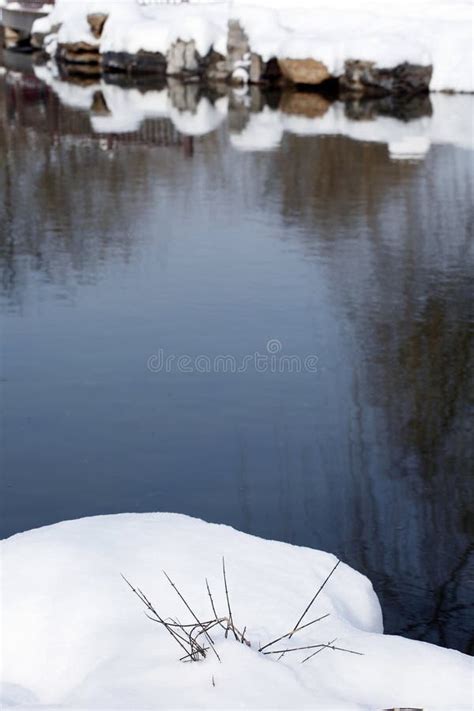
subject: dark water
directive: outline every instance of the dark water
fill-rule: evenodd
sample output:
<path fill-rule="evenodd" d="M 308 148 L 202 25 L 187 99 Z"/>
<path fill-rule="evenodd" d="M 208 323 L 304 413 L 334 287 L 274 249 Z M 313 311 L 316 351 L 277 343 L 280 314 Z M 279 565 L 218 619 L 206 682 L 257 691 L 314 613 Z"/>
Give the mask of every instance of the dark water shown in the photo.
<path fill-rule="evenodd" d="M 474 547 L 470 358 L 472 354 L 472 224 L 473 154 L 462 146 L 458 129 L 448 130 L 454 115 L 470 122 L 471 97 L 445 97 L 418 120 L 421 133 L 436 120 L 438 137 L 418 160 L 394 160 L 384 141 L 355 140 L 359 132 L 413 130 L 386 117 L 349 124 L 351 136 L 333 135 L 295 135 L 292 118 L 315 122 L 325 112 L 311 99 L 277 114 L 274 97 L 242 96 L 220 99 L 221 123 L 211 102 L 187 107 L 186 91 L 176 86 L 167 116 L 158 116 L 156 95 L 117 91 L 113 97 L 87 87 L 46 87 L 30 72 L 9 72 L 0 79 L 0 185 L 3 455 L 1 536 L 75 517 L 129 511 L 176 511 L 231 525 L 254 534 L 331 551 L 371 578 L 382 602 L 387 631 L 473 651 Z M 318 372 L 275 372 L 248 367 L 246 372 L 152 372 L 146 363 L 153 354 L 203 356 L 204 369 L 218 355 L 266 354 L 269 340 L 281 342 L 280 355 L 318 355 Z M 201 109 L 203 135 L 190 138 L 182 134 L 191 121 L 195 133 Z M 155 108 L 137 111 L 144 96 Z M 276 122 L 287 127 L 275 136 Z"/>

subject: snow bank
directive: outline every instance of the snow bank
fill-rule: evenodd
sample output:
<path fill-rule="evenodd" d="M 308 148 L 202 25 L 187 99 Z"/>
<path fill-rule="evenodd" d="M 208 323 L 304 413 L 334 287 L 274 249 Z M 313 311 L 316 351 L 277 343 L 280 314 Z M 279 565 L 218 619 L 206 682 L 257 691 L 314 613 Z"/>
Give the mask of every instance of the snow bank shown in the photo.
<path fill-rule="evenodd" d="M 235 2 L 234 6 L 250 38 L 251 46 L 268 58 L 272 56 L 300 59 L 311 57 L 324 62 L 332 74 L 340 76 L 346 59 L 358 59 L 376 62 L 380 67 L 392 67 L 405 61 L 421 65 L 433 64 L 434 69 L 431 90 L 474 91 L 472 32 L 473 0 L 363 0 L 358 3 L 347 0 L 298 0 L 292 5 L 286 0 L 259 0 L 253 4 L 260 6 L 259 14 L 245 2 Z"/>
<path fill-rule="evenodd" d="M 58 38 L 61 43 L 85 41 L 95 46 L 100 45 L 101 52 L 128 52 L 134 54 L 141 50 L 165 53 L 178 38 L 185 41 L 194 40 L 200 54 L 205 56 L 211 47 L 222 54 L 226 54 L 227 24 L 230 18 L 239 20 L 249 36 L 252 49 L 267 60 L 273 57 L 300 59 L 311 57 L 324 62 L 333 75 L 341 75 L 346 59 L 358 59 L 376 62 L 380 67 L 392 67 L 405 61 L 424 65 L 433 64 L 434 68 L 431 89 L 474 92 L 474 79 L 472 67 L 472 0 L 406 0 L 396 1 L 364 0 L 356 6 L 352 0 L 298 0 L 293 4 L 286 0 L 241 0 L 205 4 L 165 5 L 140 5 L 134 0 L 58 0 L 52 14 L 34 23 L 34 32 L 50 33 L 56 23 L 62 23 Z M 110 14 L 100 41 L 93 37 L 85 19 L 89 12 L 105 12 Z"/>
<path fill-rule="evenodd" d="M 369 580 L 344 564 L 340 565 L 316 602 L 312 617 L 330 613 L 330 617 L 298 633 L 298 644 L 309 645 L 338 638 L 338 645 L 363 652 L 364 657 L 327 650 L 301 665 L 305 652 L 288 653 L 282 660 L 257 653 L 258 646 L 287 632 L 335 564 L 333 555 L 256 538 L 232 529 L 173 514 L 123 514 L 67 522 L 17 535 L 1 543 L 3 648 L 1 707 L 44 708 L 48 705 L 79 709 L 203 708 L 210 709 L 382 709 L 396 705 L 458 710 L 471 708 L 471 660 L 460 653 L 409 640 L 383 635 L 380 607 Z M 162 613 L 187 621 L 189 614 L 163 576 L 162 568 L 170 574 L 202 619 L 211 613 L 203 581 L 207 575 L 219 613 L 226 608 L 220 569 L 221 556 L 225 556 L 235 624 L 246 627 L 252 648 L 215 634 L 222 663 L 212 656 L 196 664 L 179 663 L 180 649 L 160 626 L 146 619 L 138 601 L 119 577 L 121 572 L 144 590 Z M 283 646 L 294 646 L 295 637 Z"/>

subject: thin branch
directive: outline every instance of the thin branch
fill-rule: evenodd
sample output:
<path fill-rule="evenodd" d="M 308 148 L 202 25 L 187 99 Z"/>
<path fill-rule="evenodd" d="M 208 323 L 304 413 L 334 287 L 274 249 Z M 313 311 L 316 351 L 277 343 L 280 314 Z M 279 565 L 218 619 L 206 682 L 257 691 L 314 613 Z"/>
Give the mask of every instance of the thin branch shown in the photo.
<path fill-rule="evenodd" d="M 323 648 L 317 650 L 304 659 L 303 659 L 301 663 L 303 663 L 307 661 L 316 655 L 322 652 L 327 647 L 323 647 Z M 335 639 L 328 643 L 329 646 L 333 645 L 337 638 L 335 638 Z"/>
<path fill-rule="evenodd" d="M 312 645 L 293 648 L 289 648 L 281 650 L 263 652 L 264 655 L 277 654 L 285 654 L 289 652 L 321 648 L 328 648 L 332 649 L 336 651 L 341 651 L 359 655 L 363 657 L 363 653 L 352 650 L 347 649 L 333 646 L 332 644 L 319 644 L 315 645 Z"/>
<path fill-rule="evenodd" d="M 210 601 L 212 610 L 214 614 L 216 620 L 219 619 L 214 603 L 214 602 L 210 588 L 207 577 L 205 580 L 208 594 Z M 221 624 L 221 628 L 226 629 L 223 624 Z"/>
<path fill-rule="evenodd" d="M 224 583 L 226 597 L 228 609 L 229 617 L 229 625 L 226 631 L 226 639 L 227 637 L 229 626 L 232 630 L 236 641 L 238 641 L 238 637 L 234 628 L 229 596 L 228 589 L 224 556 L 222 559 L 222 564 Z"/>
<path fill-rule="evenodd" d="M 168 625 L 172 627 L 187 628 L 192 628 L 196 626 L 196 624 L 194 623 L 189 623 L 187 624 L 181 623 L 177 620 L 176 619 L 171 622 L 168 622 L 169 619 L 174 619 L 172 618 L 167 618 L 163 621 Z M 215 621 L 214 619 L 203 622 L 202 624 L 205 625 L 209 624 Z"/>
<path fill-rule="evenodd" d="M 364 656 L 364 653 L 358 651 L 345 648 L 337 647 L 332 645 L 328 645 L 329 648 L 334 650 L 335 651 L 339 651 L 354 654 L 360 656 Z"/>
<path fill-rule="evenodd" d="M 162 571 L 170 584 L 176 592 L 200 627 L 201 626 L 204 630 L 205 629 L 203 624 L 199 620 L 181 593 L 173 582 L 169 577 L 165 571 Z M 221 661 L 220 657 L 214 647 L 214 643 L 212 639 L 206 631 L 205 633 L 211 645 L 211 647 L 218 660 Z"/>
<path fill-rule="evenodd" d="M 291 638 L 292 635 L 330 616 L 330 612 L 324 615 L 291 631 L 272 641 L 259 648 L 260 652 L 285 638 Z"/>
<path fill-rule="evenodd" d="M 195 653 L 193 652 L 191 652 L 184 656 L 179 659 L 179 661 L 197 661 L 194 658 Z M 210 647 L 206 647 L 205 646 L 204 651 L 208 651 Z"/>
<path fill-rule="evenodd" d="M 127 580 L 123 574 L 121 574 L 123 579 L 133 592 L 141 601 L 155 616 L 160 623 L 166 628 L 169 633 L 186 653 L 188 654 L 188 650 L 177 633 L 168 626 L 160 616 L 152 605 L 139 589 L 135 589 L 131 583 Z"/>
<path fill-rule="evenodd" d="M 311 607 L 335 571 L 339 565 L 341 561 L 339 559 L 333 568 L 319 588 L 306 608 L 296 624 L 292 633 L 290 634 L 289 639 L 290 639 L 296 630 Z"/>

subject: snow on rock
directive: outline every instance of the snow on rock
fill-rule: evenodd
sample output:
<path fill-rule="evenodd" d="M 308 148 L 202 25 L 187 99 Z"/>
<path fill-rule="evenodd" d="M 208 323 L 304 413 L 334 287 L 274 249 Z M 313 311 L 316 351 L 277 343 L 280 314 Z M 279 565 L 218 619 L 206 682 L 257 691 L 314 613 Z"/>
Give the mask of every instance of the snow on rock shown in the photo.
<path fill-rule="evenodd" d="M 433 65 L 432 90 L 474 91 L 474 74 L 472 70 L 472 0 L 384 0 L 364 0 L 356 5 L 350 0 L 296 0 L 293 4 L 286 0 L 238 0 L 201 4 L 197 2 L 183 5 L 140 4 L 133 0 L 57 0 L 53 13 L 35 23 L 33 31 L 39 34 L 51 33 L 57 24 L 61 24 L 57 39 L 61 45 L 85 42 L 93 46 L 99 43 L 101 53 L 136 53 L 140 50 L 164 54 L 179 39 L 185 42 L 194 41 L 199 54 L 203 57 L 212 49 L 224 56 L 226 52 L 229 19 L 239 21 L 249 38 L 251 49 L 266 61 L 273 57 L 297 60 L 313 59 L 323 64 L 332 76 L 341 76 L 346 60 L 361 60 L 374 63 L 381 68 L 392 68 L 405 62 L 421 66 Z M 91 32 L 86 19 L 87 15 L 100 12 L 109 15 L 100 42 Z"/>
<path fill-rule="evenodd" d="M 66 522 L 13 536 L 1 543 L 3 650 L 1 707 L 99 709 L 253 709 L 381 709 L 398 705 L 458 711 L 471 708 L 471 659 L 457 652 L 382 634 L 381 610 L 369 580 L 342 563 L 316 600 L 311 619 L 328 612 L 331 616 L 297 634 L 287 646 L 316 644 L 337 638 L 338 645 L 364 653 L 360 656 L 327 650 L 301 665 L 305 652 L 288 653 L 283 659 L 258 653 L 259 646 L 287 632 L 333 567 L 336 559 L 330 554 L 252 537 L 229 528 L 174 514 L 122 514 Z M 201 618 L 211 615 L 204 580 L 207 575 L 219 613 L 226 608 L 221 573 L 221 556 L 225 556 L 235 624 L 246 627 L 251 648 L 216 633 L 216 643 L 222 663 L 209 654 L 204 662 L 185 664 L 177 660 L 181 651 L 164 629 L 146 618 L 138 602 L 119 575 L 123 573 L 145 592 L 164 616 L 173 615 L 187 622 L 189 614 L 162 574 L 163 568 L 171 576 Z"/>

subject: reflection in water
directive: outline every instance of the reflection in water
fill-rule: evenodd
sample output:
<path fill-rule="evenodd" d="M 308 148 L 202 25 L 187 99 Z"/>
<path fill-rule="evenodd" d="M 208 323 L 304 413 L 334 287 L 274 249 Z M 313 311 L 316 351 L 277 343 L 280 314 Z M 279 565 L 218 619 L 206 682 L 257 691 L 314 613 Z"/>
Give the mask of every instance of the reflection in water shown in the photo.
<path fill-rule="evenodd" d="M 122 87 L 106 82 L 67 84 L 40 67 L 35 74 L 6 73 L 0 93 L 1 206 L 0 301 L 5 327 L 3 391 L 9 414 L 5 419 L 4 535 L 65 518 L 129 510 L 174 510 L 228 523 L 256 534 L 330 550 L 371 577 L 382 600 L 387 630 L 472 651 L 473 546 L 472 437 L 468 429 L 472 313 L 469 290 L 472 267 L 472 154 L 468 152 L 472 97 L 434 96 L 403 110 L 382 104 L 342 105 L 316 95 L 210 94 L 198 86 Z M 263 349 L 269 338 L 280 338 L 287 353 L 319 353 L 319 374 L 178 375 L 148 373 L 146 359 L 161 346 L 169 353 L 244 354 Z"/>

